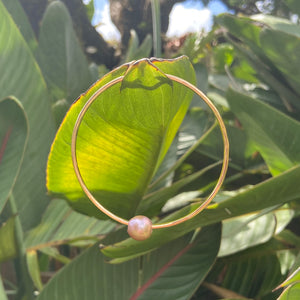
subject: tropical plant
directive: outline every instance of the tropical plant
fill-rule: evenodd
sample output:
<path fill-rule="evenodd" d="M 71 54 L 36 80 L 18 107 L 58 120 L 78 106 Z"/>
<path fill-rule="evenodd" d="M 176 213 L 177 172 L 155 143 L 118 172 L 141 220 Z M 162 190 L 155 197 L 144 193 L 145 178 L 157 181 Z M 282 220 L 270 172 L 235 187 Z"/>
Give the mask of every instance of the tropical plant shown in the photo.
<path fill-rule="evenodd" d="M 299 26 L 287 20 L 263 15 L 244 17 L 225 14 L 217 17 L 215 27 L 207 36 L 191 35 L 180 50 L 185 56 L 171 60 L 141 60 L 134 64 L 123 64 L 98 80 L 101 69 L 88 62 L 77 40 L 68 11 L 60 1 L 52 1 L 47 8 L 40 26 L 40 36 L 37 40 L 18 0 L 0 0 L 0 11 L 0 155 L 0 260 L 1 264 L 0 299 L 76 300 L 89 299 L 277 299 L 297 299 L 299 295 L 299 246 L 300 152 L 299 51 L 300 45 Z M 223 151 L 221 135 L 211 111 L 183 87 L 168 81 L 163 73 L 171 73 L 198 85 L 217 105 L 226 124 L 230 142 L 230 161 L 228 174 L 222 190 L 207 209 L 189 221 L 170 228 L 155 230 L 150 239 L 140 242 L 129 238 L 125 228 L 104 217 L 84 195 L 74 175 L 70 153 L 70 136 L 78 113 L 91 94 L 105 83 L 121 75 L 125 75 L 121 88 L 117 85 L 108 90 L 88 110 L 78 135 L 78 163 L 88 186 L 101 203 L 120 216 L 129 218 L 137 214 L 147 215 L 156 223 L 176 219 L 194 210 L 212 190 L 219 175 Z M 126 60 L 147 57 L 152 44 L 149 36 L 140 47 L 136 34 L 132 33 Z"/>

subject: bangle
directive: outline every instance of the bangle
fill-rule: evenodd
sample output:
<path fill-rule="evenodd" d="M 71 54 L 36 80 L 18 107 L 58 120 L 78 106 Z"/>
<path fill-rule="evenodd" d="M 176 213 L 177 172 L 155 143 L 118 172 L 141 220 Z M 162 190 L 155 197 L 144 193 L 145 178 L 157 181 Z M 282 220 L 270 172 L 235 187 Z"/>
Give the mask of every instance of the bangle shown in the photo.
<path fill-rule="evenodd" d="M 203 203 L 195 210 L 189 214 L 181 218 L 167 223 L 157 224 L 152 224 L 151 220 L 148 217 L 139 215 L 134 217 L 129 220 L 126 220 L 114 214 L 101 205 L 91 193 L 84 182 L 79 169 L 76 154 L 76 143 L 79 127 L 86 112 L 91 105 L 97 98 L 99 95 L 112 86 L 122 81 L 125 76 L 121 76 L 112 80 L 97 90 L 88 100 L 83 107 L 78 116 L 73 129 L 71 143 L 71 149 L 72 161 L 75 173 L 81 187 L 86 195 L 97 208 L 109 217 L 120 223 L 128 226 L 128 234 L 133 238 L 137 240 L 144 240 L 150 237 L 153 229 L 156 229 L 170 227 L 184 222 L 192 218 L 201 212 L 213 200 L 220 188 L 225 178 L 228 166 L 229 158 L 229 143 L 226 128 L 219 112 L 215 106 L 203 92 L 186 80 L 170 74 L 165 74 L 169 79 L 185 86 L 195 93 L 207 104 L 214 114 L 218 122 L 221 131 L 224 147 L 222 168 L 217 182 L 213 190 Z"/>

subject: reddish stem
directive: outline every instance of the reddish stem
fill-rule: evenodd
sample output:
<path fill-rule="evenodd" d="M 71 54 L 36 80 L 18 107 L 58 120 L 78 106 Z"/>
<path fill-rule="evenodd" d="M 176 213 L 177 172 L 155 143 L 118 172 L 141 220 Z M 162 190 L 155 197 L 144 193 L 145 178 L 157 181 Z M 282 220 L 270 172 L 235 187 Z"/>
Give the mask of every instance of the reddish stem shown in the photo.
<path fill-rule="evenodd" d="M 2 159 L 4 155 L 5 150 L 10 136 L 13 128 L 13 126 L 10 126 L 5 135 L 2 142 L 0 149 L 0 162 L 1 164 Z"/>

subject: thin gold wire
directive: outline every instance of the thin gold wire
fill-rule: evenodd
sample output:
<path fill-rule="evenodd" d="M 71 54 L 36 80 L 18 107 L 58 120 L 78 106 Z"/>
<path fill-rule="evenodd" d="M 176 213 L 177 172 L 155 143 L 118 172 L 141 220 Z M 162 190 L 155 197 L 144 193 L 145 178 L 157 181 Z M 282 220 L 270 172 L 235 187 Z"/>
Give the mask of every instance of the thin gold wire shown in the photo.
<path fill-rule="evenodd" d="M 196 210 L 181 218 L 166 223 L 158 224 L 153 224 L 152 227 L 154 229 L 170 227 L 184 222 L 194 217 L 207 207 L 216 195 L 221 187 L 225 178 L 228 167 L 229 159 L 229 141 L 225 125 L 221 116 L 218 110 L 205 94 L 196 87 L 187 81 L 171 74 L 165 74 L 169 79 L 185 86 L 195 93 L 208 105 L 214 114 L 218 122 L 221 132 L 224 146 L 222 167 L 219 178 L 212 192 L 207 198 Z M 79 127 L 86 112 L 99 95 L 112 86 L 123 80 L 124 76 L 114 79 L 103 86 L 90 97 L 83 107 L 78 116 L 73 129 L 71 141 L 71 151 L 73 167 L 77 178 L 84 192 L 93 204 L 101 211 L 109 217 L 120 223 L 128 226 L 129 221 L 122 218 L 114 214 L 101 205 L 91 193 L 85 184 L 80 172 L 78 165 L 76 150 L 76 144 Z"/>

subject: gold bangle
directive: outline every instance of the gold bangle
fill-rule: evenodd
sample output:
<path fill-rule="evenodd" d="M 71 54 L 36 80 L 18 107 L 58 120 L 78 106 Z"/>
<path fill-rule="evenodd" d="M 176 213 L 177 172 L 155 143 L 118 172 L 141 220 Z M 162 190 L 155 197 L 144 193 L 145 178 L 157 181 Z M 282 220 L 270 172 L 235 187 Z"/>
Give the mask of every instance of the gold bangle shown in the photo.
<path fill-rule="evenodd" d="M 201 212 L 213 200 L 220 188 L 225 178 L 229 161 L 229 143 L 226 128 L 222 118 L 218 110 L 205 94 L 196 87 L 187 81 L 171 74 L 164 74 L 171 80 L 177 82 L 187 87 L 199 96 L 210 108 L 213 112 L 218 122 L 222 135 L 224 147 L 222 168 L 216 185 L 211 193 L 203 203 L 195 210 L 189 214 L 181 218 L 167 223 L 157 224 L 152 224 L 151 220 L 145 216 L 136 216 L 129 220 L 129 221 L 117 216 L 101 205 L 91 193 L 85 184 L 81 175 L 78 165 L 76 151 L 76 143 L 78 132 L 78 130 L 85 113 L 98 96 L 110 87 L 123 80 L 124 76 L 121 76 L 110 81 L 95 92 L 88 100 L 83 107 L 78 116 L 73 129 L 71 143 L 72 162 L 76 176 L 85 194 L 96 207 L 110 218 L 120 223 L 128 226 L 128 232 L 131 237 L 137 240 L 144 240 L 150 237 L 153 229 L 170 227 L 184 222 L 192 218 Z"/>

